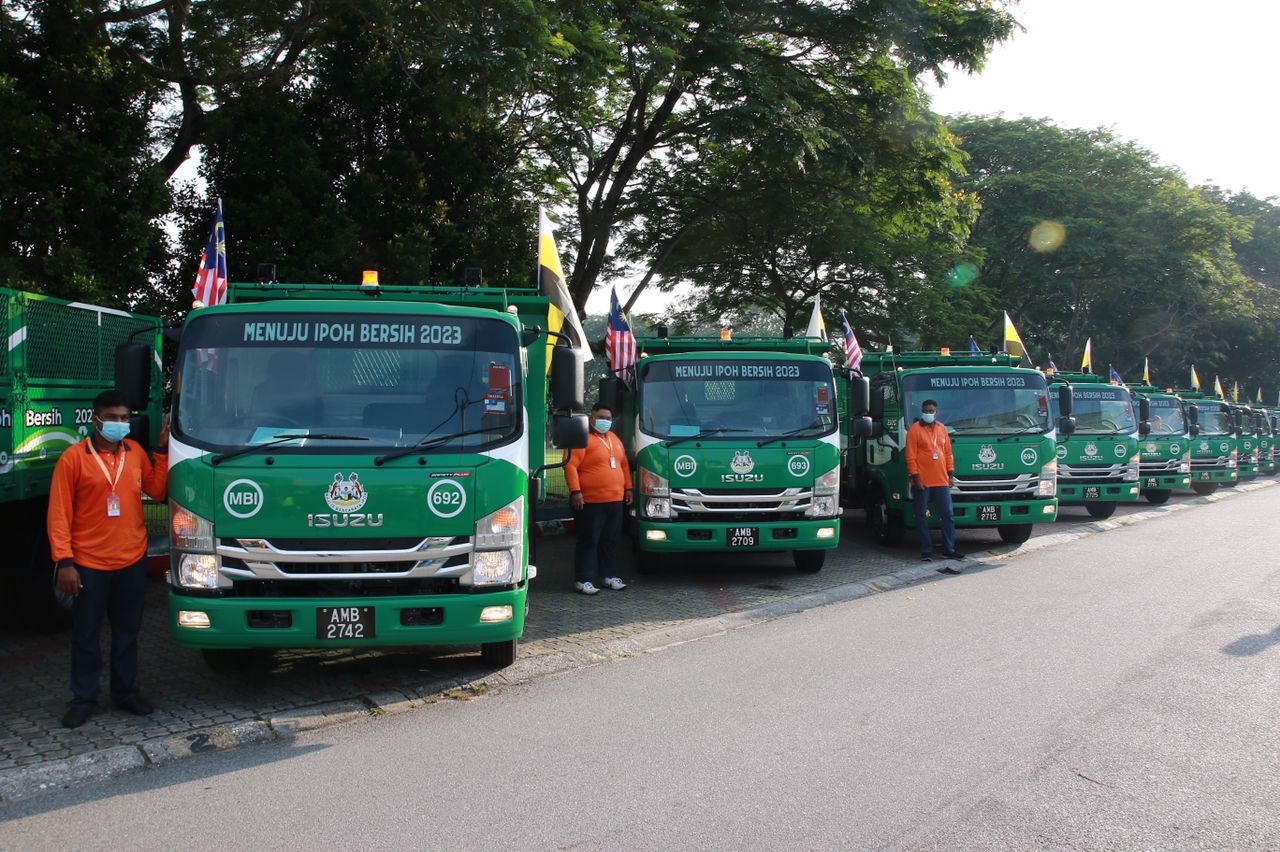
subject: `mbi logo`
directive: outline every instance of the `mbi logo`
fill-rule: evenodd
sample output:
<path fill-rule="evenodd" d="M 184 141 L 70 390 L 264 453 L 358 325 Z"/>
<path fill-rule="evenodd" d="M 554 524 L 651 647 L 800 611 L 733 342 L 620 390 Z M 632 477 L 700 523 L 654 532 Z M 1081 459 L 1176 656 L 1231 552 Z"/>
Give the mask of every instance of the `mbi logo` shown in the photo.
<path fill-rule="evenodd" d="M 325 494 L 326 503 L 336 512 L 347 513 L 358 511 L 367 502 L 368 493 L 359 481 L 358 474 L 353 472 L 348 479 L 344 479 L 340 472 L 335 474 L 333 483 L 329 486 Z"/>

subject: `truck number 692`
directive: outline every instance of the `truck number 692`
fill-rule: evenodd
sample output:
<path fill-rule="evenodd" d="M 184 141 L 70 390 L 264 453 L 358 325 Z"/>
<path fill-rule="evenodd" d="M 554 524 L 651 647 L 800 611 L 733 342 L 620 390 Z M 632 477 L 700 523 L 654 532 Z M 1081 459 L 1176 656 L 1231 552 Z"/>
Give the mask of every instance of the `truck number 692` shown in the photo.
<path fill-rule="evenodd" d="M 462 493 L 458 491 L 439 490 L 430 496 L 434 505 L 445 505 L 454 506 L 458 505 L 462 497 Z"/>

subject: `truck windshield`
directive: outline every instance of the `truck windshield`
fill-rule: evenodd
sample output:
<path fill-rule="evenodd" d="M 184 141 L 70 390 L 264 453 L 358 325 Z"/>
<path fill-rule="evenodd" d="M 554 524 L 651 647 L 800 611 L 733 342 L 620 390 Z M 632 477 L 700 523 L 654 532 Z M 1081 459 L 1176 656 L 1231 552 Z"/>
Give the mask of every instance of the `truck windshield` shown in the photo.
<path fill-rule="evenodd" d="M 1046 383 L 1042 375 L 1031 372 L 1004 372 L 996 370 L 909 374 L 903 378 L 903 405 L 909 422 L 917 418 L 923 401 L 932 400 L 937 404 L 939 421 L 956 434 L 980 434 L 989 435 L 1043 432 L 1050 428 Z"/>
<path fill-rule="evenodd" d="M 709 439 L 734 439 L 771 437 L 791 432 L 809 439 L 829 433 L 836 428 L 835 399 L 832 372 L 827 362 L 763 357 L 751 359 L 712 359 L 667 360 L 642 364 L 638 405 L 640 428 L 646 433 L 664 439 L 706 435 Z"/>
<path fill-rule="evenodd" d="M 1076 434 L 1114 434 L 1135 432 L 1137 425 L 1131 394 L 1127 389 L 1117 386 L 1074 385 L 1072 394 L 1073 414 L 1076 420 Z M 1055 395 L 1052 401 L 1052 413 L 1056 420 L 1058 413 L 1057 399 Z"/>
<path fill-rule="evenodd" d="M 1224 408 L 1212 403 L 1200 403 L 1198 421 L 1202 435 L 1225 435 L 1231 432 L 1231 420 L 1229 412 Z"/>
<path fill-rule="evenodd" d="M 272 453 L 345 451 L 357 446 L 362 451 L 408 446 L 443 435 L 464 433 L 442 444 L 437 451 L 468 450 L 506 442 L 521 434 L 521 367 L 516 330 L 506 322 L 470 317 L 258 312 L 196 316 L 185 328 L 178 360 L 177 397 L 173 427 L 176 437 L 219 453 L 268 442 L 280 435 L 313 433 L 344 437 L 323 442 L 285 442 Z"/>
<path fill-rule="evenodd" d="M 1154 397 L 1149 399 L 1151 414 L 1150 422 L 1152 435 L 1181 435 L 1186 433 L 1186 424 L 1181 401 L 1174 398 L 1166 398 Z"/>

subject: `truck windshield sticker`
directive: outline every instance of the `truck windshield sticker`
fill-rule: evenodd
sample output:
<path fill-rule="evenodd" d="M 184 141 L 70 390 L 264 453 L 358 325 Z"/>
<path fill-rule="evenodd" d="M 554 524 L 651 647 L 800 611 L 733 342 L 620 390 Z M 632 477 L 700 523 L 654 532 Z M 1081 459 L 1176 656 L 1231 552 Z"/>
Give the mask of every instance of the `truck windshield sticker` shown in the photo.
<path fill-rule="evenodd" d="M 385 322 L 275 321 L 248 320 L 241 323 L 242 331 L 238 339 L 242 342 L 264 343 L 367 344 L 402 345 L 433 345 L 460 346 L 463 340 L 462 326 L 453 324 Z"/>
<path fill-rule="evenodd" d="M 1031 376 L 1012 374 L 999 374 L 989 375 L 976 374 L 972 375 L 955 375 L 927 376 L 927 387 L 937 389 L 962 388 L 1025 388 L 1036 387 L 1037 384 Z"/>

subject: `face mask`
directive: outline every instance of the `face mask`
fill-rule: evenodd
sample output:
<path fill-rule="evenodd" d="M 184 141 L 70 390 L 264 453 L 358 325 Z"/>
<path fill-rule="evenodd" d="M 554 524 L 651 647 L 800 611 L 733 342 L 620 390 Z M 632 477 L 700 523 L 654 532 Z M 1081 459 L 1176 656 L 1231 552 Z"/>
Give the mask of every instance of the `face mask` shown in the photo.
<path fill-rule="evenodd" d="M 595 427 L 598 432 L 603 434 L 609 431 L 612 426 L 612 420 L 600 418 L 595 421 Z"/>
<path fill-rule="evenodd" d="M 130 424 L 127 422 L 106 421 L 101 423 L 99 431 L 103 438 L 112 443 L 116 443 L 124 439 L 130 433 Z"/>
<path fill-rule="evenodd" d="M 932 412 L 921 412 L 921 419 L 923 423 L 930 424 L 934 423 L 936 417 L 936 413 Z"/>

